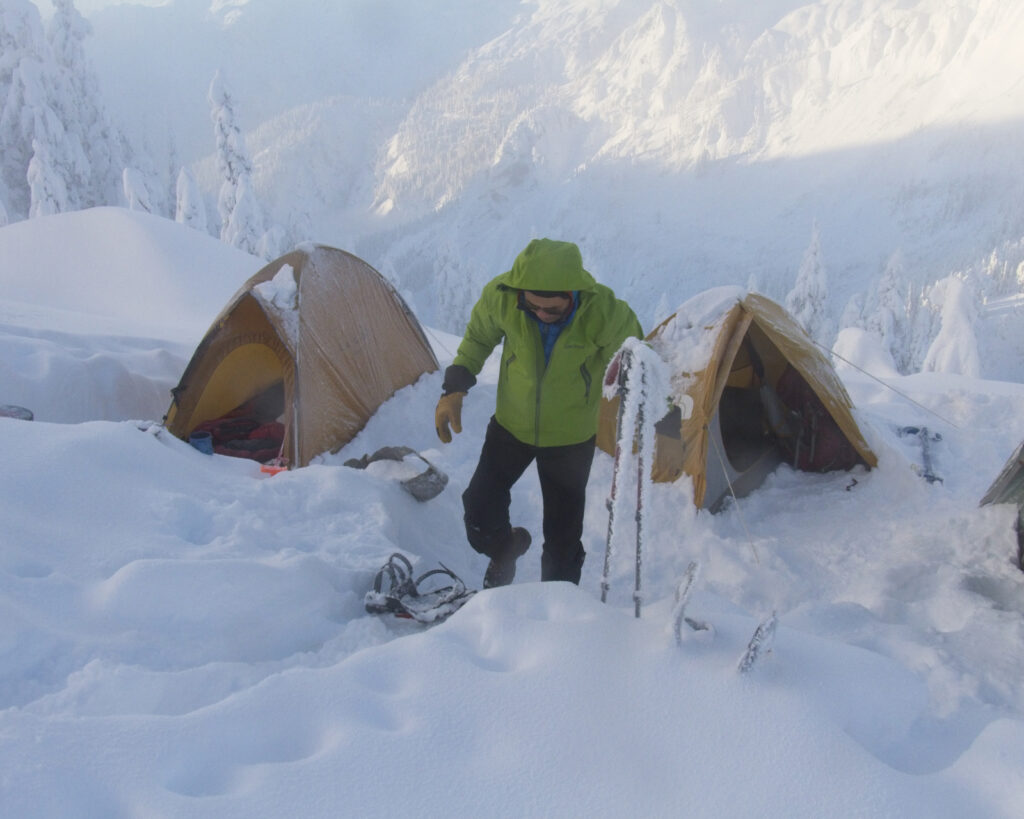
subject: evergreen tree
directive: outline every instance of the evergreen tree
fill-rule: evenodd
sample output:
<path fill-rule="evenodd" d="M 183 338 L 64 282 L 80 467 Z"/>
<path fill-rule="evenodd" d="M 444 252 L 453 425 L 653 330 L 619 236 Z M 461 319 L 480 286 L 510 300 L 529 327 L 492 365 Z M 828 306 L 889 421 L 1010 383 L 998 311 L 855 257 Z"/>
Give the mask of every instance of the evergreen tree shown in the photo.
<path fill-rule="evenodd" d="M 166 170 L 164 174 L 164 189 L 163 201 L 167 204 L 166 215 L 170 218 L 176 218 L 177 212 L 177 182 L 180 172 L 181 165 L 178 155 L 177 146 L 173 134 L 169 134 L 169 142 L 167 150 L 167 159 Z"/>
<path fill-rule="evenodd" d="M 253 193 L 251 181 L 252 165 L 245 148 L 243 135 L 236 121 L 235 101 L 218 71 L 211 84 L 208 95 L 215 134 L 218 167 L 222 180 L 218 198 L 218 209 L 221 225 L 221 240 L 250 253 L 257 254 L 259 241 L 264 231 L 262 213 Z"/>
<path fill-rule="evenodd" d="M 227 223 L 222 226 L 221 239 L 234 247 L 254 255 L 260 255 L 260 241 L 263 234 L 261 209 L 251 187 L 251 178 L 248 174 L 238 178 L 235 190 L 235 202 Z"/>
<path fill-rule="evenodd" d="M 909 328 L 908 353 L 908 372 L 921 371 L 932 342 L 937 334 L 940 321 L 941 304 L 936 302 L 933 294 L 940 289 L 938 285 L 934 284 L 929 287 L 923 287 L 915 294 L 910 295 L 911 306 Z"/>
<path fill-rule="evenodd" d="M 811 242 L 805 253 L 793 288 L 786 297 L 785 306 L 813 340 L 826 347 L 830 346 L 832 339 L 832 329 L 827 310 L 828 293 L 826 273 L 821 251 L 819 230 L 815 222 L 812 232 Z"/>
<path fill-rule="evenodd" d="M 182 167 L 178 175 L 176 189 L 176 206 L 175 221 L 205 233 L 209 230 L 205 203 L 194 174 L 189 169 Z"/>
<path fill-rule="evenodd" d="M 55 168 L 47 146 L 33 139 L 33 154 L 27 170 L 26 177 L 30 190 L 30 201 L 29 218 L 55 214 L 68 210 L 69 197 L 66 183 L 62 176 Z"/>
<path fill-rule="evenodd" d="M 38 10 L 29 0 L 0 0 L 0 176 L 7 191 L 7 205 L 11 210 L 9 215 L 15 219 L 27 217 L 31 206 L 31 193 L 28 177 L 28 167 L 34 156 L 38 159 L 35 171 L 38 190 L 42 175 L 50 177 L 52 166 L 44 171 L 39 164 L 52 159 L 49 147 L 60 143 L 63 137 L 63 129 L 58 118 L 49 105 L 46 86 L 54 83 L 54 73 Z M 46 159 L 35 150 L 34 143 L 42 146 Z"/>
<path fill-rule="evenodd" d="M 97 76 L 85 53 L 84 42 L 92 33 L 92 27 L 76 9 L 72 0 L 52 0 L 55 12 L 47 30 L 47 38 L 63 81 L 64 94 L 57 99 L 56 106 L 70 136 L 82 149 L 88 161 L 81 170 L 84 176 L 77 180 L 77 207 L 88 207 L 116 202 L 118 197 L 118 181 L 128 158 L 126 143 L 119 130 L 112 126 L 103 104 Z"/>
<path fill-rule="evenodd" d="M 839 324 L 840 330 L 848 328 L 855 328 L 864 329 L 865 324 L 864 311 L 865 313 L 864 301 L 864 297 L 862 293 L 855 293 L 849 299 L 842 313 Z"/>
<path fill-rule="evenodd" d="M 122 138 L 110 128 L 99 104 L 98 83 L 85 58 L 82 42 L 92 29 L 75 9 L 72 0 L 54 0 L 55 13 L 45 36 L 38 9 L 27 0 L 0 0 L 0 176 L 8 191 L 8 206 L 14 219 L 49 212 L 54 207 L 65 210 L 117 201 L 124 147 Z"/>
<path fill-rule="evenodd" d="M 123 193 L 129 210 L 154 213 L 153 200 L 153 193 L 145 175 L 136 168 L 124 168 L 122 176 Z"/>
<path fill-rule="evenodd" d="M 969 281 L 955 274 L 939 282 L 934 289 L 934 295 L 941 305 L 941 326 L 925 357 L 922 368 L 926 372 L 954 373 L 976 378 L 982 377 L 981 361 L 974 326 L 978 313 L 974 290 Z"/>
<path fill-rule="evenodd" d="M 136 209 L 144 209 L 155 215 L 168 216 L 174 212 L 174 202 L 168 203 L 167 199 L 169 188 L 162 169 L 151 158 L 159 153 L 159 149 L 154 149 L 148 139 L 144 137 L 142 150 L 138 153 L 130 167 L 131 183 L 137 194 Z M 145 207 L 138 207 L 144 201 Z M 124 179 L 122 174 L 122 185 Z"/>
<path fill-rule="evenodd" d="M 890 258 L 879 282 L 873 310 L 867 317 L 865 323 L 866 329 L 881 339 L 883 348 L 889 352 L 899 371 L 904 374 L 908 373 L 911 364 L 909 303 L 904 283 L 906 277 L 902 255 L 898 250 Z"/>
<path fill-rule="evenodd" d="M 289 249 L 289 241 L 287 231 L 279 225 L 274 224 L 266 231 L 262 235 L 258 243 L 256 255 L 268 260 L 272 260 L 282 255 Z"/>

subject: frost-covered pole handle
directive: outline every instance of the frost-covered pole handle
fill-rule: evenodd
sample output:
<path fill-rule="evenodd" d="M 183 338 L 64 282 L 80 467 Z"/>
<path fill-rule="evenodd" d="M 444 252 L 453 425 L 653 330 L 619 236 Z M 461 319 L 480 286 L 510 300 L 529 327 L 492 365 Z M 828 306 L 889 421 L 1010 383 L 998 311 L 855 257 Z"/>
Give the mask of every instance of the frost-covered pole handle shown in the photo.
<path fill-rule="evenodd" d="M 645 473 L 645 425 L 644 421 L 647 397 L 646 363 L 641 359 L 639 363 L 640 391 L 637 400 L 636 416 L 637 476 L 635 521 L 636 527 L 635 586 L 633 597 L 635 606 L 635 617 L 640 619 L 642 602 L 642 557 L 643 533 L 642 529 Z"/>
<path fill-rule="evenodd" d="M 615 530 L 615 510 L 618 497 L 618 484 L 624 450 L 623 444 L 624 420 L 626 411 L 628 374 L 632 364 L 632 352 L 627 348 L 620 351 L 612 361 L 618 364 L 617 372 L 609 372 L 608 377 L 614 380 L 616 393 L 619 398 L 619 405 L 617 414 L 614 459 L 610 492 L 606 504 L 609 515 L 606 544 L 601 585 L 601 601 L 606 603 L 609 589 L 610 568 Z"/>

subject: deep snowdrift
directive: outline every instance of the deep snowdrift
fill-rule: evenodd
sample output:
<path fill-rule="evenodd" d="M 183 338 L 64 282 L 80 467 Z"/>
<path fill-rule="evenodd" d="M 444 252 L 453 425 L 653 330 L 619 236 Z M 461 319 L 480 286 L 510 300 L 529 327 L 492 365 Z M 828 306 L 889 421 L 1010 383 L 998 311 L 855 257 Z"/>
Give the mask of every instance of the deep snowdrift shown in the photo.
<path fill-rule="evenodd" d="M 39 420 L 69 422 L 97 419 L 161 418 L 190 355 L 219 310 L 244 280 L 262 266 L 262 261 L 168 220 L 117 208 L 101 208 L 15 223 L 0 230 L 0 365 L 1 403 L 31 407 Z"/>

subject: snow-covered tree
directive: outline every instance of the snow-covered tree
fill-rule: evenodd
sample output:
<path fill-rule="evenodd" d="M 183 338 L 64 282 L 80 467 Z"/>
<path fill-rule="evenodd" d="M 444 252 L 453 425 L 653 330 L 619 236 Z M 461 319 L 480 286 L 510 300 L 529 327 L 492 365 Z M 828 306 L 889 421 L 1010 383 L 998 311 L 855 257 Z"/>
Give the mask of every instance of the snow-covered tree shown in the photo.
<path fill-rule="evenodd" d="M 46 87 L 53 82 L 55 72 L 37 7 L 26 0 L 0 0 L 0 175 L 8 192 L 8 205 L 14 218 L 26 218 L 31 204 L 31 193 L 27 176 L 29 164 L 37 153 L 33 146 L 34 141 L 48 151 L 49 147 L 62 141 L 63 131 L 59 119 L 49 105 Z"/>
<path fill-rule="evenodd" d="M 911 304 L 907 356 L 909 363 L 908 372 L 920 371 L 929 349 L 938 332 L 941 320 L 941 299 L 934 298 L 933 294 L 942 292 L 938 284 L 923 287 L 917 292 L 910 295 L 909 300 Z"/>
<path fill-rule="evenodd" d="M 235 188 L 235 201 L 226 223 L 222 225 L 221 236 L 222 240 L 235 247 L 255 255 L 260 255 L 260 240 L 264 233 L 262 212 L 251 186 L 251 177 L 247 174 L 238 178 Z"/>
<path fill-rule="evenodd" d="M 9 219 L 5 204 L 4 205 L 3 197 L 0 197 L 0 227 L 4 227 L 9 223 Z"/>
<path fill-rule="evenodd" d="M 873 308 L 865 318 L 865 329 L 880 338 L 884 349 L 888 351 L 900 372 L 906 374 L 910 368 L 910 323 L 909 302 L 905 284 L 906 274 L 902 254 L 898 251 L 891 256 L 881 277 L 873 303 Z"/>
<path fill-rule="evenodd" d="M 864 329 L 865 323 L 864 311 L 865 313 L 864 295 L 861 293 L 854 293 L 850 298 L 844 308 L 840 318 L 839 325 L 840 330 L 851 328 Z"/>
<path fill-rule="evenodd" d="M 178 174 L 176 189 L 176 206 L 175 221 L 205 233 L 209 230 L 206 209 L 202 194 L 194 174 L 187 168 L 182 167 Z"/>
<path fill-rule="evenodd" d="M 167 217 L 176 218 L 177 214 L 177 182 L 182 166 L 179 159 L 177 145 L 172 133 L 168 137 L 167 158 L 164 176 L 165 189 L 163 198 L 167 206 Z"/>
<path fill-rule="evenodd" d="M 208 95 L 215 132 L 217 160 L 222 182 L 218 197 L 218 208 L 221 224 L 221 239 L 226 242 L 247 252 L 257 254 L 259 241 L 264 232 L 261 208 L 253 193 L 251 181 L 252 165 L 245 148 L 244 138 L 236 119 L 236 103 L 218 70 L 211 84 Z"/>
<path fill-rule="evenodd" d="M 256 255 L 268 260 L 274 259 L 282 255 L 290 249 L 287 231 L 283 227 L 275 224 L 265 231 L 258 243 Z"/>
<path fill-rule="evenodd" d="M 123 170 L 122 177 L 123 194 L 129 210 L 154 213 L 152 185 L 148 182 L 146 175 L 137 169 L 128 167 Z"/>
<path fill-rule="evenodd" d="M 953 275 L 939 282 L 932 290 L 932 296 L 941 307 L 941 326 L 924 359 L 922 370 L 926 372 L 954 373 L 974 377 L 982 377 L 981 362 L 974 327 L 978 314 L 975 294 L 969 282 L 962 276 Z"/>
<path fill-rule="evenodd" d="M 118 201 L 119 183 L 123 167 L 133 161 L 132 153 L 122 132 L 112 122 L 106 110 L 97 75 L 86 55 L 83 43 L 92 33 L 91 25 L 79 14 L 71 0 L 52 0 L 56 12 L 48 29 L 48 37 L 56 60 L 68 81 L 74 105 L 69 107 L 68 127 L 77 135 L 85 149 L 89 160 L 91 173 L 82 197 L 82 206 L 112 204 Z"/>
<path fill-rule="evenodd" d="M 831 345 L 833 332 L 827 306 L 828 298 L 827 277 L 820 245 L 820 235 L 818 227 L 815 223 L 810 244 L 805 252 L 794 286 L 785 298 L 785 306 L 813 340 L 826 347 Z"/>
<path fill-rule="evenodd" d="M 170 217 L 175 213 L 176 200 L 168 201 L 170 187 L 163 168 L 152 157 L 160 155 L 161 149 L 152 147 L 148 138 L 143 137 L 143 146 L 126 170 L 130 170 L 131 183 L 137 194 L 136 209 L 143 209 L 155 215 Z M 126 178 L 122 173 L 122 186 Z M 145 202 L 145 206 L 140 208 L 141 202 Z M 133 207 L 129 201 L 129 207 Z"/>
<path fill-rule="evenodd" d="M 75 9 L 72 0 L 54 0 L 54 15 L 45 35 L 37 7 L 26 0 L 0 0 L 0 174 L 8 191 L 8 206 L 14 219 L 49 211 L 53 205 L 65 210 L 118 201 L 124 140 L 108 126 L 99 101 L 98 83 L 85 58 L 82 42 L 92 29 Z M 34 182 L 28 180 L 30 163 Z"/>
<path fill-rule="evenodd" d="M 433 274 L 432 279 L 438 283 L 437 291 L 437 302 L 440 313 L 450 322 L 450 326 L 458 326 L 468 318 L 473 305 L 471 292 L 472 288 L 467 287 L 465 283 L 466 263 L 463 250 L 450 234 L 443 237 L 439 237 L 435 252 L 432 256 Z"/>
<path fill-rule="evenodd" d="M 99 192 L 93 178 L 93 165 L 87 153 L 97 154 L 102 148 L 102 142 L 92 145 L 91 140 L 97 137 L 89 121 L 98 117 L 95 105 L 98 89 L 92 73 L 87 64 L 82 43 L 92 30 L 88 22 L 79 14 L 71 0 L 54 0 L 54 14 L 49 23 L 46 33 L 55 70 L 50 89 L 52 106 L 64 129 L 66 154 L 61 159 L 69 196 L 68 207 L 75 208 L 91 206 L 105 200 L 107 191 Z"/>
<path fill-rule="evenodd" d="M 27 170 L 26 177 L 30 190 L 30 201 L 29 218 L 55 214 L 68 210 L 69 197 L 66 183 L 62 175 L 56 170 L 46 145 L 33 140 L 33 154 Z"/>

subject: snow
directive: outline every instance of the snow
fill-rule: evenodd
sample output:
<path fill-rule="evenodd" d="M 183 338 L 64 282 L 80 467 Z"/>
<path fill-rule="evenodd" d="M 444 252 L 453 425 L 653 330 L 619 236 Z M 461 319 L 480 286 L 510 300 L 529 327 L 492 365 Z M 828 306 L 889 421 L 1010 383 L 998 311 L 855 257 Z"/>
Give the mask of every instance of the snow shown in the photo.
<path fill-rule="evenodd" d="M 488 366 L 465 402 L 464 433 L 442 447 L 432 429 L 440 372 L 397 393 L 350 445 L 306 468 L 268 477 L 249 461 L 202 454 L 149 423 L 166 407 L 154 399 L 135 420 L 115 420 L 137 388 L 114 389 L 110 407 L 73 403 L 55 424 L 66 372 L 43 366 L 21 375 L 40 421 L 1 420 L 0 547 L 0 764 L 5 815 L 379 816 L 403 813 L 459 815 L 924 816 L 1018 816 L 1024 748 L 1024 575 L 1012 564 L 1014 508 L 977 503 L 1024 432 L 1024 385 L 939 373 L 879 375 L 928 411 L 846 364 L 841 371 L 881 458 L 872 472 L 807 475 L 782 467 L 741 506 L 711 517 L 686 505 L 683 487 L 650 486 L 646 501 L 643 617 L 633 618 L 631 549 L 620 547 L 611 566 L 609 603 L 598 602 L 612 461 L 599 453 L 588 493 L 585 543 L 589 553 L 580 587 L 540 582 L 536 548 L 522 560 L 514 586 L 479 592 L 449 620 L 431 628 L 365 613 L 362 602 L 376 571 L 395 550 L 411 556 L 418 573 L 444 564 L 477 588 L 486 562 L 463 542 L 460 496 L 471 474 L 494 399 L 497 372 Z M 3 247 L 10 235 L 59 263 L 36 283 L 37 306 L 1 336 L 2 361 L 95 354 L 134 368 L 137 319 L 163 312 L 135 291 L 132 311 L 102 317 L 59 310 L 75 277 L 60 274 L 102 247 L 106 263 L 87 267 L 91 304 L 120 287 L 139 246 L 158 247 L 163 293 L 187 288 L 212 318 L 229 287 L 195 290 L 190 276 L 236 254 L 176 223 L 108 209 L 21 222 L 0 230 Z M 451 477 L 445 492 L 424 504 L 412 499 L 388 470 L 352 469 L 342 463 L 388 445 L 409 445 Z M 674 589 L 693 559 L 702 566 L 686 612 L 713 629 L 673 636 Z M 898 436 L 895 426 L 912 422 L 942 433 L 933 453 L 941 484 L 919 478 L 919 442 Z M 772 651 L 742 676 L 736 667 L 759 620 L 774 610 L 780 617 Z M 514 521 L 540 530 L 539 486 L 531 471 L 513 490 Z M 843 358 L 870 368 L 879 351 L 852 335 L 844 337 Z M 442 365 L 450 362 L 457 339 L 431 328 Z M 178 358 L 195 337 L 184 329 L 161 349 Z M 252 257 L 232 269 L 237 287 L 260 262 Z M 118 232 L 135 241 L 108 242 Z"/>
<path fill-rule="evenodd" d="M 294 269 L 290 265 L 284 264 L 273 278 L 254 286 L 254 292 L 268 313 L 276 317 L 291 350 L 298 350 L 300 329 L 299 310 L 299 291 Z"/>
<path fill-rule="evenodd" d="M 132 141 L 145 189 L 169 219 L 111 206 L 35 218 L 0 185 L 0 404 L 32 408 L 36 421 L 0 420 L 0 812 L 5 816 L 454 816 L 1018 817 L 1024 785 L 1024 574 L 1014 565 L 1016 508 L 978 502 L 1024 436 L 1024 215 L 1021 211 L 1024 5 L 1008 0 L 488 0 L 350 0 L 311 4 L 234 0 L 77 0 L 95 32 L 84 43 L 113 119 Z M 539 582 L 540 489 L 532 470 L 513 489 L 513 521 L 535 534 L 512 587 L 479 592 L 448 621 L 432 627 L 365 613 L 363 601 L 377 571 L 395 551 L 409 556 L 418 574 L 444 564 L 477 589 L 487 562 L 465 544 L 460 497 L 472 474 L 495 398 L 499 359 L 492 357 L 463 405 L 463 433 L 442 446 L 432 426 L 440 372 L 398 392 L 347 447 L 302 469 L 269 476 L 249 461 L 202 454 L 158 426 L 191 353 L 224 304 L 265 261 L 215 240 L 219 178 L 207 92 L 218 69 L 230 77 L 268 238 L 333 245 L 355 253 L 388 276 L 424 324 L 443 367 L 451 362 L 475 295 L 536 235 L 578 241 L 588 270 L 633 306 L 648 330 L 684 304 L 657 348 L 677 375 L 708 356 L 702 323 L 748 291 L 784 302 L 811 247 L 828 283 L 826 313 L 840 322 L 832 356 L 879 467 L 815 476 L 780 467 L 759 490 L 713 516 L 688 504 L 689 483 L 644 486 L 644 616 L 635 619 L 628 504 L 610 569 L 608 603 L 599 602 L 613 462 L 599 452 L 589 484 L 581 586 Z M 344 466 L 385 446 L 409 446 L 450 479 L 442 494 L 421 504 L 402 487 L 413 460 Z M 757 624 L 776 612 L 773 646 L 746 675 L 736 670 Z M 700 564 L 685 613 L 711 628 L 674 633 L 675 595 L 692 562 Z M 264 294 L 290 314 L 294 275 L 285 267 Z M 925 480 L 921 435 L 900 434 L 904 426 L 927 430 L 934 481 Z M 183 170 L 182 221 L 172 222 L 175 184 Z"/>
<path fill-rule="evenodd" d="M 38 420 L 67 423 L 99 418 L 114 420 L 161 418 L 169 405 L 169 390 L 176 385 L 193 350 L 216 314 L 242 282 L 261 267 L 260 260 L 164 219 L 118 208 L 99 208 L 13 223 L 0 231 L 0 342 L 5 350 L 0 365 L 3 402 L 32 408 Z"/>
<path fill-rule="evenodd" d="M 695 376 L 705 369 L 712 356 L 716 334 L 714 330 L 726 317 L 729 307 L 741 300 L 747 293 L 740 287 L 716 287 L 699 293 L 676 308 L 662 328 L 657 344 L 660 354 L 665 361 L 671 384 L 671 395 L 683 411 L 683 418 L 692 415 L 692 398 L 686 394 Z"/>

